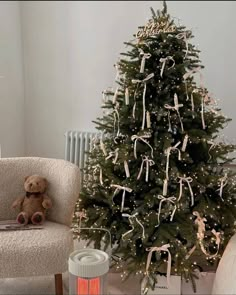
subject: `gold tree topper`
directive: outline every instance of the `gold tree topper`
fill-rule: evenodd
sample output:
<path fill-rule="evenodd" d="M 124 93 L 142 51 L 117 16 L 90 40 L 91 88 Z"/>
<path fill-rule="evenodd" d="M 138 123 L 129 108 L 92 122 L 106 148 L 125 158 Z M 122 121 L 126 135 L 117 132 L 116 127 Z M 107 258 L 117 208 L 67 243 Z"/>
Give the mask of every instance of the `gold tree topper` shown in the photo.
<path fill-rule="evenodd" d="M 150 19 L 148 23 L 137 32 L 136 37 L 137 39 L 148 37 L 161 33 L 161 32 L 166 33 L 172 33 L 176 31 L 176 26 L 166 21 L 164 21 L 158 22 L 153 19 Z"/>

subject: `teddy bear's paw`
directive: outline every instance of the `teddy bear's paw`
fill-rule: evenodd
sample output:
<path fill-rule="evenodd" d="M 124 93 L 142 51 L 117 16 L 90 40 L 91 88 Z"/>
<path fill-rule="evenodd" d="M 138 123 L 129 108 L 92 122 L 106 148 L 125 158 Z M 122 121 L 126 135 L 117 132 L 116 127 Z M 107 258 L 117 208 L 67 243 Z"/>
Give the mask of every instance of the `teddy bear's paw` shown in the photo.
<path fill-rule="evenodd" d="M 41 224 L 43 223 L 45 218 L 44 219 L 44 214 L 41 212 L 38 212 L 34 213 L 31 219 L 32 223 L 36 225 L 37 224 Z"/>
<path fill-rule="evenodd" d="M 28 217 L 26 213 L 24 212 L 20 212 L 17 217 L 17 221 L 19 224 L 26 225 L 28 222 Z"/>

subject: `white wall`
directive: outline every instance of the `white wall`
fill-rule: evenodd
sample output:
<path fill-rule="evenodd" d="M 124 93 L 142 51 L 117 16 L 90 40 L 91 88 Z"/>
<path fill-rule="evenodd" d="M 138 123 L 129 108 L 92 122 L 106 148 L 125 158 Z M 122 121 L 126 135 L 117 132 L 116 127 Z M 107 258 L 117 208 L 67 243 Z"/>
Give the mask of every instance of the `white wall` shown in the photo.
<path fill-rule="evenodd" d="M 23 79 L 22 56 L 21 29 L 20 22 L 20 10 L 18 1 L 0 1 L 0 77 L 0 142 L 2 149 L 2 157 L 19 156 L 24 155 L 24 87 Z"/>
<path fill-rule="evenodd" d="M 161 7 L 161 2 L 143 1 L 87 1 L 22 1 L 21 5 L 24 48 L 25 84 L 25 101 L 26 155 L 35 155 L 53 157 L 64 157 L 64 139 L 63 135 L 66 130 L 73 129 L 88 131 L 94 130 L 94 125 L 90 122 L 102 113 L 100 107 L 103 89 L 114 85 L 115 71 L 113 65 L 121 52 L 126 50 L 122 42 L 131 40 L 139 25 L 143 25 L 150 16 L 149 6 L 155 8 Z M 236 106 L 234 97 L 236 80 L 235 76 L 236 60 L 235 50 L 236 46 L 235 21 L 236 3 L 232 1 L 192 1 L 169 1 L 168 6 L 171 15 L 180 18 L 182 23 L 194 31 L 195 37 L 194 43 L 199 44 L 199 48 L 202 52 L 201 58 L 206 68 L 204 72 L 205 84 L 216 97 L 221 99 L 220 104 L 223 108 L 224 113 L 235 119 L 226 132 L 230 138 L 235 137 L 234 132 L 236 116 L 234 110 Z"/>

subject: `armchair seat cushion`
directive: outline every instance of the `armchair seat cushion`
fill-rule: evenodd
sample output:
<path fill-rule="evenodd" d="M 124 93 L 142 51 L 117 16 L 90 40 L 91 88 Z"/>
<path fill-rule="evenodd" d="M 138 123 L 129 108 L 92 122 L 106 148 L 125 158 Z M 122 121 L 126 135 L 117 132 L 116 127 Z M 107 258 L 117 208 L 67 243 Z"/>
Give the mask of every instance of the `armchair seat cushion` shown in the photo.
<path fill-rule="evenodd" d="M 67 269 L 68 258 L 73 248 L 73 239 L 71 230 L 68 226 L 57 223 L 46 221 L 43 225 L 43 229 L 8 231 L 2 231 L 0 234 L 0 277 L 17 277 L 41 275 L 48 275 L 58 273 L 64 273 Z"/>

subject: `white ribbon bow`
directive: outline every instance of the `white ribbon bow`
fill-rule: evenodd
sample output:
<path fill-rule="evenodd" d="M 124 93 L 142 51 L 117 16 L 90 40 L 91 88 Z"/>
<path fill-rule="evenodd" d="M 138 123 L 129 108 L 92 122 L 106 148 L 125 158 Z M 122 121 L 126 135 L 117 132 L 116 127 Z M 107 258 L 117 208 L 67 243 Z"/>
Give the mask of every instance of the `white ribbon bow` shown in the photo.
<path fill-rule="evenodd" d="M 184 57 L 185 59 L 187 55 L 189 50 L 188 41 L 187 35 L 188 31 L 187 31 L 180 33 L 177 35 L 176 36 L 177 39 L 183 39 L 184 43 L 185 41 L 186 46 L 186 50 L 185 57 Z"/>
<path fill-rule="evenodd" d="M 179 104 L 178 101 L 178 97 L 176 93 L 174 95 L 174 106 L 171 106 L 167 104 L 164 105 L 164 108 L 168 109 L 168 114 L 169 127 L 168 131 L 172 131 L 171 127 L 170 116 L 170 112 L 169 110 L 173 110 L 176 111 L 180 121 L 181 127 L 182 132 L 184 132 L 183 124 L 181 118 L 179 111 L 179 108 L 184 106 L 182 105 L 184 104 Z"/>
<path fill-rule="evenodd" d="M 166 157 L 167 155 L 166 170 L 166 179 L 169 180 L 168 169 L 169 171 L 169 161 L 170 155 L 172 151 L 177 151 L 178 153 L 178 160 L 181 160 L 181 151 L 177 148 L 181 142 L 179 141 L 176 145 L 172 147 L 172 146 L 166 149 L 165 151 Z"/>
<path fill-rule="evenodd" d="M 116 188 L 112 199 L 114 198 L 117 193 L 121 190 L 123 190 L 122 198 L 121 207 L 121 212 L 123 212 L 124 208 L 125 197 L 126 191 L 130 193 L 131 191 L 132 193 L 132 189 L 127 187 L 122 186 L 114 184 L 111 184 L 111 187 L 115 187 Z"/>
<path fill-rule="evenodd" d="M 137 217 L 138 213 L 137 211 L 136 213 L 131 215 L 129 214 L 122 214 L 123 217 L 128 217 L 130 224 L 132 228 L 132 229 L 123 234 L 122 235 L 122 239 L 128 234 L 132 232 L 134 229 L 134 222 L 133 220 L 135 219 L 137 223 L 141 226 L 142 230 L 142 237 L 144 240 L 145 236 L 145 231 L 144 227 L 140 221 L 139 221 Z"/>
<path fill-rule="evenodd" d="M 140 56 L 142 56 L 141 64 L 140 69 L 140 73 L 144 73 L 145 66 L 145 62 L 147 58 L 148 60 L 151 56 L 151 54 L 149 53 L 143 53 L 145 52 L 141 49 L 139 49 L 140 53 Z"/>
<path fill-rule="evenodd" d="M 203 90 L 204 88 L 203 81 L 203 77 L 201 71 L 200 73 L 201 67 L 197 67 L 197 68 L 185 73 L 183 77 L 183 78 L 185 81 L 186 97 L 188 98 L 185 100 L 189 100 L 188 91 L 187 83 L 187 79 L 192 75 L 196 73 L 198 73 L 200 77 L 200 86 Z"/>
<path fill-rule="evenodd" d="M 143 97 L 143 115 L 142 126 L 142 130 L 144 130 L 145 124 L 145 116 L 146 112 L 145 103 L 146 87 L 146 85 L 147 81 L 154 77 L 154 73 L 149 74 L 146 78 L 145 78 L 142 80 L 132 80 L 132 83 L 136 84 L 138 83 L 142 83 L 144 84 Z"/>
<path fill-rule="evenodd" d="M 173 204 L 174 204 L 174 208 L 171 214 L 170 222 L 171 221 L 173 221 L 173 218 L 176 211 L 177 207 L 174 201 L 176 201 L 176 198 L 174 197 L 165 197 L 161 195 L 158 195 L 158 199 L 160 199 L 161 200 L 159 204 L 158 217 L 158 224 L 154 227 L 158 227 L 160 224 L 160 217 L 162 205 L 163 202 L 169 202 Z"/>
<path fill-rule="evenodd" d="M 137 149 L 136 151 L 137 145 L 137 140 L 141 140 L 142 141 L 150 147 L 151 151 L 151 156 L 153 159 L 153 149 L 151 145 L 144 139 L 146 138 L 150 138 L 150 135 L 146 134 L 148 135 L 143 134 L 145 135 L 139 135 L 141 136 L 135 135 L 134 134 L 131 138 L 132 141 L 136 141 L 134 143 L 134 156 L 136 160 L 137 158 Z"/>
<path fill-rule="evenodd" d="M 211 150 L 216 147 L 220 145 L 219 144 L 212 141 L 207 141 L 207 143 L 211 145 L 208 151 L 209 159 L 209 161 L 212 157 L 210 153 Z"/>
<path fill-rule="evenodd" d="M 149 168 L 149 166 L 153 166 L 155 163 L 151 158 L 150 160 L 148 156 L 143 156 L 142 158 L 142 162 L 141 166 L 137 179 L 138 180 L 140 179 L 143 169 L 144 163 L 146 163 L 146 172 L 145 181 L 148 182 Z"/>
<path fill-rule="evenodd" d="M 183 191 L 183 181 L 187 182 L 189 189 L 189 190 L 191 197 L 191 206 L 195 205 L 194 204 L 194 197 L 193 192 L 191 186 L 191 184 L 190 183 L 194 180 L 190 177 L 177 177 L 180 179 L 179 182 L 180 186 L 180 190 L 179 194 L 178 201 L 181 199 Z"/>
<path fill-rule="evenodd" d="M 173 63 L 169 68 L 169 69 L 175 66 L 175 61 L 172 56 L 168 56 L 165 58 L 160 58 L 160 60 L 159 60 L 162 64 L 160 75 L 162 78 L 164 70 L 164 69 L 167 61 L 171 60 Z"/>
<path fill-rule="evenodd" d="M 115 164 L 117 160 L 119 155 L 118 154 L 119 148 L 116 148 L 115 151 L 113 151 L 109 152 L 109 154 L 105 159 L 107 160 L 111 158 L 111 157 L 115 157 L 114 158 L 112 161 L 113 164 Z"/>
<path fill-rule="evenodd" d="M 219 179 L 220 184 L 220 188 L 215 191 L 219 191 L 220 199 L 221 197 L 222 201 L 224 201 L 223 196 L 222 198 L 223 192 L 223 188 L 227 185 L 228 181 L 228 177 L 226 172 L 225 175 Z"/>
<path fill-rule="evenodd" d="M 166 244 L 160 247 L 150 247 L 145 250 L 150 252 L 149 253 L 147 258 L 146 269 L 146 273 L 148 277 L 149 275 L 149 268 L 151 261 L 152 253 L 155 252 L 162 252 L 160 251 L 166 252 L 168 253 L 167 270 L 167 285 L 169 288 L 170 284 L 171 266 L 171 254 L 168 248 L 170 247 L 170 244 Z"/>

